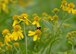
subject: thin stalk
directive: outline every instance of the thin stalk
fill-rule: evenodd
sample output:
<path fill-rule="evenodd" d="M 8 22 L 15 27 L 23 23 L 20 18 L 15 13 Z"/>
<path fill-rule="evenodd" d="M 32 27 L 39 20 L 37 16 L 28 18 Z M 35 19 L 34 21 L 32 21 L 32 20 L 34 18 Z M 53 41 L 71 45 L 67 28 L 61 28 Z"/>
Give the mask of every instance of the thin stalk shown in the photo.
<path fill-rule="evenodd" d="M 19 51 L 14 45 L 14 49 L 16 50 L 17 53 Z"/>
<path fill-rule="evenodd" d="M 74 45 L 72 45 L 72 53 L 75 54 L 74 50 L 75 52 L 74 48 Z"/>
<path fill-rule="evenodd" d="M 20 46 L 17 48 L 19 48 L 20 54 L 22 54 Z"/>
<path fill-rule="evenodd" d="M 25 38 L 26 48 L 26 54 L 27 54 L 27 36 L 25 32 L 26 28 L 25 30 L 25 23 L 23 23 L 24 27 L 24 34 Z"/>
<path fill-rule="evenodd" d="M 12 53 L 13 54 L 13 47 L 11 51 Z"/>

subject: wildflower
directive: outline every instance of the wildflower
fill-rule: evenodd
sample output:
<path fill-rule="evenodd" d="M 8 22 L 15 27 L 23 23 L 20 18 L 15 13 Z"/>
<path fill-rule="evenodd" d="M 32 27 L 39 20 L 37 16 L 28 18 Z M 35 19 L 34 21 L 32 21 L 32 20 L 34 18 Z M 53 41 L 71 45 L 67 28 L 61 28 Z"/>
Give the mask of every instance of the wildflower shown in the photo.
<path fill-rule="evenodd" d="M 14 45 L 15 47 L 19 47 L 19 43 L 17 42 L 15 42 Z"/>
<path fill-rule="evenodd" d="M 11 34 L 8 34 L 4 37 L 4 41 L 6 45 L 10 45 L 9 44 L 11 41 Z"/>
<path fill-rule="evenodd" d="M 12 45 L 7 45 L 6 48 L 7 50 L 11 50 L 12 49 Z"/>
<path fill-rule="evenodd" d="M 51 20 L 55 22 L 58 20 L 58 16 L 55 14 L 52 18 Z"/>
<path fill-rule="evenodd" d="M 72 14 L 76 14 L 76 9 L 73 9 L 72 12 Z"/>
<path fill-rule="evenodd" d="M 9 31 L 8 29 L 4 29 L 2 32 L 2 35 L 5 35 L 10 32 Z"/>
<path fill-rule="evenodd" d="M 23 39 L 24 37 L 22 33 L 22 31 L 20 25 L 16 25 L 15 27 L 14 25 L 14 29 L 11 35 L 13 37 L 13 41 L 14 39 L 15 41 Z"/>
<path fill-rule="evenodd" d="M 36 16 L 35 15 L 34 20 L 32 24 L 37 26 L 38 28 L 40 26 L 39 22 L 40 20 L 38 16 Z"/>
<path fill-rule="evenodd" d="M 4 29 L 2 33 L 4 36 L 4 42 L 7 46 L 9 43 L 10 41 L 11 43 L 11 37 L 10 39 L 11 34 L 9 30 L 8 29 Z"/>
<path fill-rule="evenodd" d="M 68 40 L 70 40 L 74 38 L 76 34 L 76 31 L 71 31 L 73 32 L 69 32 L 66 37 L 67 37 Z"/>
<path fill-rule="evenodd" d="M 55 14 L 59 12 L 59 9 L 58 8 L 54 8 L 53 10 L 53 14 L 54 12 Z"/>
<path fill-rule="evenodd" d="M 68 33 L 67 36 L 68 40 L 69 39 L 73 38 L 72 34 L 70 33 Z"/>
<path fill-rule="evenodd" d="M 6 13 L 10 12 L 8 10 L 7 3 L 4 1 L 1 2 L 1 7 L 4 12 Z"/>
<path fill-rule="evenodd" d="M 47 18 L 49 15 L 45 12 L 42 13 L 42 17 L 43 19 L 41 20 L 47 20 Z"/>
<path fill-rule="evenodd" d="M 57 22 L 58 18 L 59 17 L 55 14 L 54 16 L 48 16 L 48 20 L 50 21 Z"/>
<path fill-rule="evenodd" d="M 1 41 L 0 43 L 0 47 L 2 47 L 4 45 Z"/>
<path fill-rule="evenodd" d="M 26 25 L 29 25 L 29 21 L 30 23 L 32 22 L 28 19 L 28 15 L 25 13 L 21 14 L 21 15 L 18 19 L 21 21 L 25 22 Z"/>
<path fill-rule="evenodd" d="M 13 17 L 14 23 L 13 21 L 13 26 L 17 25 L 18 23 L 19 25 L 18 17 L 20 16 L 14 15 Z"/>
<path fill-rule="evenodd" d="M 67 9 L 65 10 L 69 12 L 67 13 L 71 13 L 75 6 L 74 3 L 69 3 Z"/>
<path fill-rule="evenodd" d="M 60 8 L 62 8 L 62 10 L 66 11 L 67 5 L 68 4 L 66 0 L 62 0 L 62 3 Z"/>
<path fill-rule="evenodd" d="M 53 20 L 52 16 L 48 16 L 48 20 L 51 21 Z"/>
<path fill-rule="evenodd" d="M 43 15 L 42 16 L 48 17 L 47 16 L 49 15 L 45 12 L 41 14 Z"/>
<path fill-rule="evenodd" d="M 39 40 L 40 38 L 41 32 L 38 28 L 36 31 L 30 31 L 28 32 L 28 36 L 33 36 L 33 41 Z"/>
<path fill-rule="evenodd" d="M 68 43 L 72 45 L 76 43 L 74 43 L 75 38 L 74 40 L 76 33 L 76 31 L 72 31 L 68 33 L 66 37 L 68 41 Z"/>
<path fill-rule="evenodd" d="M 70 8 L 74 8 L 75 7 L 74 3 L 69 3 L 68 6 Z"/>

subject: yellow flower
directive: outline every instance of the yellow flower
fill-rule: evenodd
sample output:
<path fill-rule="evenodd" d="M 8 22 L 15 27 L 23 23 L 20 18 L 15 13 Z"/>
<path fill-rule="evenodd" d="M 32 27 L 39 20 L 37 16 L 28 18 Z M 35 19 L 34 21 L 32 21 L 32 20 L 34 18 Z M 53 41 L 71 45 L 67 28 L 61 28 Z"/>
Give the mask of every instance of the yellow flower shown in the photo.
<path fill-rule="evenodd" d="M 12 49 L 12 45 L 7 45 L 6 48 L 7 50 L 11 50 Z"/>
<path fill-rule="evenodd" d="M 60 8 L 62 8 L 62 10 L 66 11 L 67 5 L 67 1 L 66 0 L 62 0 L 62 3 Z"/>
<path fill-rule="evenodd" d="M 16 25 L 15 27 L 14 25 L 14 30 L 11 35 L 14 41 L 15 39 L 15 41 L 23 39 L 24 37 L 22 33 L 22 31 L 20 25 Z"/>
<path fill-rule="evenodd" d="M 4 29 L 2 33 L 4 37 L 4 42 L 7 46 L 9 43 L 10 41 L 11 43 L 11 34 L 9 30 L 8 29 Z"/>
<path fill-rule="evenodd" d="M 24 37 L 22 33 L 22 31 L 18 31 L 16 32 L 15 30 L 12 34 L 13 38 L 14 41 L 15 39 L 15 41 L 23 39 Z"/>
<path fill-rule="evenodd" d="M 58 20 L 58 16 L 55 14 L 52 18 L 53 21 L 57 21 Z"/>
<path fill-rule="evenodd" d="M 48 20 L 51 21 L 53 20 L 52 16 L 48 16 Z"/>
<path fill-rule="evenodd" d="M 71 13 L 75 6 L 74 3 L 69 3 L 67 9 L 65 10 L 69 12 L 67 13 Z"/>
<path fill-rule="evenodd" d="M 18 24 L 19 24 L 18 17 L 20 16 L 14 15 L 13 18 L 14 21 L 12 26 L 14 26 Z"/>
<path fill-rule="evenodd" d="M 47 17 L 49 15 L 45 12 L 43 12 L 42 15 L 43 16 Z"/>
<path fill-rule="evenodd" d="M 16 43 L 13 43 L 15 47 L 19 47 L 19 43 L 18 42 L 14 42 Z"/>
<path fill-rule="evenodd" d="M 4 41 L 6 45 L 9 45 L 9 42 L 11 42 L 10 36 L 12 35 L 8 34 L 4 37 Z"/>
<path fill-rule="evenodd" d="M 28 36 L 33 36 L 33 41 L 39 40 L 40 38 L 41 32 L 38 28 L 36 31 L 30 31 L 28 32 Z"/>
<path fill-rule="evenodd" d="M 55 14 L 59 12 L 59 9 L 58 8 L 54 8 L 53 10 L 53 14 L 54 12 Z"/>
<path fill-rule="evenodd" d="M 37 26 L 38 28 L 40 26 L 39 21 L 40 20 L 38 16 L 36 16 L 35 15 L 34 20 L 32 24 Z"/>
<path fill-rule="evenodd" d="M 68 32 L 67 36 L 66 36 L 68 40 L 70 40 L 74 38 L 76 34 L 76 31 L 70 31 L 72 32 Z"/>
<path fill-rule="evenodd" d="M 14 31 L 18 31 L 21 30 L 21 26 L 20 25 L 16 25 L 12 28 L 14 28 Z"/>
<path fill-rule="evenodd" d="M 4 46 L 4 45 L 1 41 L 0 43 L 0 47 Z"/>
<path fill-rule="evenodd" d="M 21 15 L 18 19 L 21 21 L 25 22 L 26 25 L 29 25 L 29 21 L 30 23 L 32 22 L 28 19 L 28 15 L 25 13 L 21 14 Z"/>
<path fill-rule="evenodd" d="M 9 33 L 9 30 L 8 29 L 4 29 L 2 32 L 3 37 L 4 36 L 8 33 Z"/>
<path fill-rule="evenodd" d="M 76 9 L 73 9 L 72 12 L 72 14 L 76 14 Z"/>
<path fill-rule="evenodd" d="M 75 7 L 74 3 L 69 3 L 68 6 L 70 8 L 74 8 Z"/>
<path fill-rule="evenodd" d="M 1 7 L 4 12 L 6 13 L 10 12 L 8 10 L 7 3 L 3 1 L 1 3 Z"/>

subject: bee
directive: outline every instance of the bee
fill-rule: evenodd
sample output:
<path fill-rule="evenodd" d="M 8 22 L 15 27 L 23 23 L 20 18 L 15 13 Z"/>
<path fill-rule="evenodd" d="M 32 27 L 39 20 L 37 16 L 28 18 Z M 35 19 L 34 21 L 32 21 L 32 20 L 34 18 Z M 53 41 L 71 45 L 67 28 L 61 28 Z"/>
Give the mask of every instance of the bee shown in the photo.
<path fill-rule="evenodd" d="M 41 27 L 40 27 L 35 28 L 41 30 Z"/>

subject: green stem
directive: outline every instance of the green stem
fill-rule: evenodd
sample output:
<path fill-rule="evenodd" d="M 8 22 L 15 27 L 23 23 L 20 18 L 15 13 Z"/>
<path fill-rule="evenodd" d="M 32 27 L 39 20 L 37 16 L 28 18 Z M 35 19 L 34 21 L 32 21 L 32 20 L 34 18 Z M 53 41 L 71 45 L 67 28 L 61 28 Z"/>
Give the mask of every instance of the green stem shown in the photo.
<path fill-rule="evenodd" d="M 25 30 L 25 22 L 24 25 L 24 34 L 25 38 L 26 48 L 26 54 L 27 54 L 27 36 L 25 32 L 26 28 Z"/>
<path fill-rule="evenodd" d="M 13 47 L 11 51 L 12 53 L 13 54 Z"/>
<path fill-rule="evenodd" d="M 14 49 L 16 50 L 17 53 L 19 51 L 14 45 Z"/>
<path fill-rule="evenodd" d="M 20 54 L 22 54 L 20 46 L 17 48 L 19 48 Z"/>
<path fill-rule="evenodd" d="M 72 50 L 73 54 L 75 54 L 74 49 L 74 45 L 72 45 Z"/>

